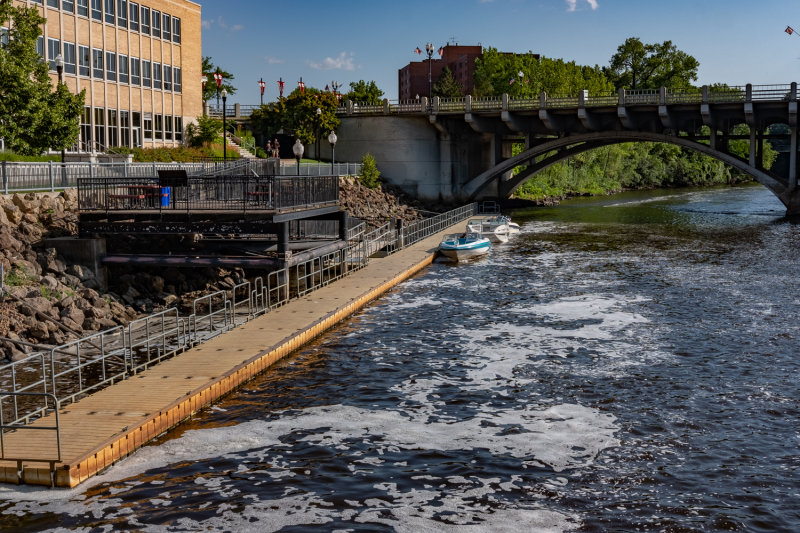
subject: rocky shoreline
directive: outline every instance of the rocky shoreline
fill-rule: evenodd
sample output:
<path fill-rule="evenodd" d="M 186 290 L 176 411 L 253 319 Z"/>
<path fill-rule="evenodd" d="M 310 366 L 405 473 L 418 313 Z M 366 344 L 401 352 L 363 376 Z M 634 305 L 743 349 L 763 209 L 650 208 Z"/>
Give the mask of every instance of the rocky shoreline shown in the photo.
<path fill-rule="evenodd" d="M 206 268 L 190 271 L 174 269 L 158 272 L 134 271 L 124 272 L 115 277 L 108 290 L 102 291 L 96 273 L 84 265 L 70 264 L 52 248 L 45 247 L 45 238 L 77 235 L 77 190 L 69 189 L 59 193 L 29 193 L 0 196 L 0 256 L 4 277 L 3 294 L 0 298 L 0 362 L 17 360 L 34 351 L 45 350 L 96 332 L 120 325 L 125 326 L 132 320 L 168 307 L 178 306 L 184 313 L 187 303 L 200 296 L 219 290 L 228 290 L 249 277 L 243 269 Z M 340 180 L 340 206 L 353 216 L 377 227 L 390 219 L 402 219 L 405 225 L 421 219 L 422 204 L 409 205 L 395 192 L 382 189 L 368 189 L 351 177 Z"/>

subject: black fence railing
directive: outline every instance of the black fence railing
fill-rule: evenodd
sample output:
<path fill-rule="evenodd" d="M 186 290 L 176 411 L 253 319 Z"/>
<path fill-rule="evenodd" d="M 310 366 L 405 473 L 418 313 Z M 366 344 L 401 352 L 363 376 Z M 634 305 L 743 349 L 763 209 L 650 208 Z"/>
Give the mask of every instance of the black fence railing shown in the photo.
<path fill-rule="evenodd" d="M 115 211 L 155 211 L 178 210 L 186 212 L 215 211 L 280 210 L 318 207 L 338 202 L 339 181 L 337 176 L 225 176 L 190 176 L 181 182 L 161 180 L 157 178 L 82 178 L 78 180 L 78 204 L 80 212 Z"/>

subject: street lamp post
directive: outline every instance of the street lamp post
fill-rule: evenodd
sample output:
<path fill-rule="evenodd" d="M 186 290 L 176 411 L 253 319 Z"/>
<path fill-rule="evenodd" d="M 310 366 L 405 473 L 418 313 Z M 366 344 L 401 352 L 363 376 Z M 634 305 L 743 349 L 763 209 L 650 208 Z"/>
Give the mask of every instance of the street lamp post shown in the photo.
<path fill-rule="evenodd" d="M 432 57 L 434 50 L 434 45 L 431 43 L 426 43 L 425 48 L 429 63 L 429 93 L 428 97 L 430 102 L 432 96 Z"/>
<path fill-rule="evenodd" d="M 335 175 L 334 167 L 335 163 L 335 145 L 337 141 L 337 136 L 332 130 L 328 137 L 328 142 L 330 143 L 332 156 L 331 157 L 331 175 Z"/>
<path fill-rule="evenodd" d="M 221 92 L 223 107 L 222 112 L 223 110 L 223 162 L 226 162 L 227 156 L 227 150 L 226 152 L 227 144 L 227 135 L 226 120 L 227 116 L 226 113 L 226 109 L 227 91 L 223 88 Z"/>
<path fill-rule="evenodd" d="M 266 83 L 263 80 L 263 78 L 261 78 L 258 83 L 260 88 L 261 104 L 262 107 L 263 105 L 263 98 L 265 90 Z"/>
<path fill-rule="evenodd" d="M 297 162 L 297 175 L 300 176 L 300 161 L 303 155 L 304 151 L 304 147 L 301 142 L 300 139 L 296 139 L 296 141 L 292 148 L 294 154 Z"/>
<path fill-rule="evenodd" d="M 63 80 L 64 60 L 62 55 L 58 54 L 55 59 L 56 68 L 58 76 L 58 84 L 61 85 L 63 84 Z M 63 147 L 61 150 L 62 176 L 62 181 L 65 186 L 66 183 L 66 169 L 64 165 L 65 159 L 65 150 Z"/>
<path fill-rule="evenodd" d="M 322 110 L 318 107 L 316 110 L 317 121 L 316 138 L 316 156 L 318 160 L 321 160 L 320 140 L 321 124 L 321 118 Z"/>
<path fill-rule="evenodd" d="M 207 77 L 204 73 L 201 78 L 203 101 L 203 116 L 207 115 L 206 114 L 207 108 L 207 102 L 205 94 L 205 92 L 207 81 Z"/>

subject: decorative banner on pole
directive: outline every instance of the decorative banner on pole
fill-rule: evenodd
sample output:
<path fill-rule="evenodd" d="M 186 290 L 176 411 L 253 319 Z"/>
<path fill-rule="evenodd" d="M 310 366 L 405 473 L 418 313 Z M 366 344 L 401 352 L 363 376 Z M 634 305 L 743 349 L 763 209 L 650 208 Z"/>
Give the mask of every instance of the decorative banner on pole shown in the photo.
<path fill-rule="evenodd" d="M 301 93 L 304 93 L 305 87 L 305 85 L 301 77 L 298 83 L 298 87 L 299 87 Z"/>
<path fill-rule="evenodd" d="M 259 80 L 258 84 L 260 88 L 260 93 L 263 97 L 265 90 L 266 84 L 263 80 L 263 78 Z"/>
<path fill-rule="evenodd" d="M 284 87 L 285 83 L 282 79 L 282 77 L 278 80 L 280 98 L 283 98 Z"/>
<path fill-rule="evenodd" d="M 223 75 L 222 74 L 217 72 L 218 73 L 214 73 L 214 77 L 216 82 L 217 88 L 220 88 L 222 84 L 223 79 Z"/>
<path fill-rule="evenodd" d="M 208 75 L 204 74 L 201 79 L 201 81 L 203 89 L 205 89 L 207 82 L 207 76 Z"/>

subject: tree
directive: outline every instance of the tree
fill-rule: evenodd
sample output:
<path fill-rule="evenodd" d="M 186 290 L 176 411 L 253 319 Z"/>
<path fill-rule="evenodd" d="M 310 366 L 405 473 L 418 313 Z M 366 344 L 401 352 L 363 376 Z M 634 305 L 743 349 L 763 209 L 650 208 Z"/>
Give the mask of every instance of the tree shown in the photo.
<path fill-rule="evenodd" d="M 350 90 L 345 96 L 346 99 L 356 102 L 371 105 L 380 105 L 382 101 L 383 91 L 378 88 L 374 81 L 367 82 L 363 80 L 359 80 L 358 82 L 350 82 Z"/>
<path fill-rule="evenodd" d="M 234 80 L 234 75 L 217 66 L 214 65 L 210 56 L 204 56 L 202 64 L 202 71 L 207 80 L 203 92 L 203 103 L 218 96 L 218 91 L 226 90 L 229 95 L 236 94 L 236 88 L 230 82 Z M 221 74 L 224 77 L 222 83 L 218 90 L 216 83 L 214 76 L 215 73 Z"/>
<path fill-rule="evenodd" d="M 187 138 L 189 145 L 197 147 L 214 142 L 221 137 L 223 128 L 223 122 L 216 118 L 204 115 L 197 117 L 197 124 L 192 123 L 187 126 Z"/>
<path fill-rule="evenodd" d="M 24 155 L 37 155 L 48 149 L 58 150 L 67 148 L 76 142 L 79 132 L 79 121 L 84 105 L 85 91 L 73 96 L 64 85 L 58 85 L 53 89 L 47 65 L 36 50 L 36 42 L 45 19 L 38 14 L 36 8 L 14 7 L 8 0 L 0 0 L 0 26 L 8 27 L 8 41 L 0 45 L 0 136 L 11 150 Z"/>
<path fill-rule="evenodd" d="M 336 115 L 336 110 L 338 106 L 338 101 L 332 93 L 313 88 L 307 87 L 303 90 L 295 89 L 285 100 L 285 114 L 282 122 L 284 130 L 298 138 L 305 144 L 312 143 L 324 136 L 329 132 L 338 129 L 341 122 Z"/>
<path fill-rule="evenodd" d="M 608 67 L 604 69 L 607 78 L 612 81 L 616 89 L 655 89 L 663 86 L 672 89 L 690 89 L 697 78 L 699 63 L 694 57 L 680 50 L 669 40 L 659 44 L 644 44 L 638 37 L 630 37 L 617 48 L 617 52 L 611 58 Z"/>
<path fill-rule="evenodd" d="M 459 82 L 455 78 L 452 72 L 448 67 L 445 66 L 438 80 L 433 86 L 433 95 L 445 98 L 455 98 L 463 96 L 463 88 Z"/>
<path fill-rule="evenodd" d="M 362 158 L 361 165 L 361 171 L 359 179 L 360 183 L 366 187 L 372 189 L 376 189 L 380 184 L 380 173 L 377 167 L 376 160 L 370 153 L 366 153 Z"/>
<path fill-rule="evenodd" d="M 281 99 L 277 102 L 263 105 L 258 108 L 253 110 L 249 118 L 249 123 L 253 132 L 259 134 L 262 140 L 273 138 L 277 133 L 286 128 L 286 118 L 287 116 L 285 99 Z"/>

